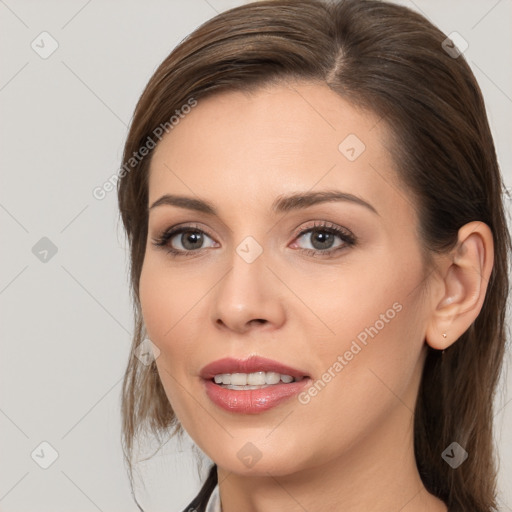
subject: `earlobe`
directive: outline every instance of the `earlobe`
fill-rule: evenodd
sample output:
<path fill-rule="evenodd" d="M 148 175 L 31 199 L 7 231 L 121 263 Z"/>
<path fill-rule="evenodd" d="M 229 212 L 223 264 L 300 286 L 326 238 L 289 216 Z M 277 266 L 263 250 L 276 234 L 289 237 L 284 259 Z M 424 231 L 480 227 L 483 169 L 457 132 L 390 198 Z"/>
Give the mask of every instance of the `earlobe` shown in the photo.
<path fill-rule="evenodd" d="M 489 227 L 484 223 L 475 221 L 467 224 L 459 229 L 457 245 L 440 266 L 440 286 L 436 287 L 437 293 L 432 299 L 432 308 L 425 335 L 426 342 L 434 349 L 443 350 L 455 342 L 470 326 L 480 313 L 485 297 L 493 265 L 494 253 L 494 247 L 492 233 Z"/>

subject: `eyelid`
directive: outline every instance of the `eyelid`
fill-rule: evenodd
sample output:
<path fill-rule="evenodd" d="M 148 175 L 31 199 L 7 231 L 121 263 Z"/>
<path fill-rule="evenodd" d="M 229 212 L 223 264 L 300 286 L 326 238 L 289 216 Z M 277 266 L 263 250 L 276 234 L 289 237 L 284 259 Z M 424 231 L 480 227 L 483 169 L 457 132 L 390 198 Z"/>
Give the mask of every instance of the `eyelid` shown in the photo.
<path fill-rule="evenodd" d="M 342 240 L 343 245 L 325 250 L 317 249 L 297 248 L 301 252 L 327 258 L 339 251 L 357 244 L 357 237 L 348 229 L 328 221 L 314 221 L 313 225 L 305 226 L 303 225 L 295 230 L 293 236 L 294 241 L 314 231 L 324 231 L 333 234 Z M 174 225 L 164 230 L 157 238 L 153 238 L 153 244 L 167 250 L 172 256 L 176 257 L 197 255 L 209 248 L 203 248 L 192 250 L 186 250 L 176 249 L 169 247 L 169 241 L 176 236 L 184 232 L 191 231 L 198 231 L 206 235 L 216 243 L 218 243 L 209 230 L 198 223 L 188 223 L 186 222 Z"/>
<path fill-rule="evenodd" d="M 154 245 L 161 246 L 164 248 L 168 245 L 169 241 L 176 236 L 184 232 L 191 231 L 198 231 L 206 235 L 216 243 L 218 243 L 208 229 L 198 223 L 189 223 L 186 222 L 177 224 L 165 229 L 155 237 L 153 237 L 153 241 Z M 176 250 L 176 252 L 183 253 L 197 253 L 203 250 L 204 248 L 193 251 L 188 251 Z"/>
<path fill-rule="evenodd" d="M 171 226 L 167 228 L 160 232 L 160 237 L 164 237 L 169 234 L 173 234 L 173 236 L 180 230 L 188 230 L 192 231 L 196 230 L 204 233 L 210 237 L 210 238 L 214 239 L 214 236 L 210 233 L 209 229 L 205 227 L 202 224 L 194 222 L 190 223 L 184 222 L 183 223 L 179 223 Z"/>
<path fill-rule="evenodd" d="M 297 228 L 293 235 L 295 239 L 296 238 L 303 235 L 308 232 L 314 231 L 315 229 L 319 230 L 323 228 L 327 231 L 331 230 L 335 232 L 339 232 L 349 238 L 355 239 L 355 237 L 350 230 L 329 221 L 313 221 L 313 225 L 306 225 L 308 226 L 301 225 L 301 227 Z"/>

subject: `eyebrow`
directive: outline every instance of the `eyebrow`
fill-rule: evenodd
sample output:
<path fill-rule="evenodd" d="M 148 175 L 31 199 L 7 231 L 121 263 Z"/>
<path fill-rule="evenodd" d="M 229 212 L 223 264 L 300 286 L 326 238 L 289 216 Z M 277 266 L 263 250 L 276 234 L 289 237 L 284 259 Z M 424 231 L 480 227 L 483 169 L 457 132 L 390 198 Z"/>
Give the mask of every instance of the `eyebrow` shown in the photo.
<path fill-rule="evenodd" d="M 369 203 L 359 197 L 352 194 L 334 190 L 327 190 L 325 191 L 298 193 L 286 196 L 281 196 L 276 199 L 272 205 L 272 211 L 276 213 L 283 213 L 295 210 L 304 209 L 319 204 L 327 202 L 351 202 L 363 206 L 379 216 L 378 211 Z M 174 206 L 200 212 L 211 215 L 218 216 L 217 210 L 212 203 L 207 201 L 179 195 L 165 194 L 155 201 L 149 208 L 149 210 L 153 209 L 159 206 L 166 205 Z"/>

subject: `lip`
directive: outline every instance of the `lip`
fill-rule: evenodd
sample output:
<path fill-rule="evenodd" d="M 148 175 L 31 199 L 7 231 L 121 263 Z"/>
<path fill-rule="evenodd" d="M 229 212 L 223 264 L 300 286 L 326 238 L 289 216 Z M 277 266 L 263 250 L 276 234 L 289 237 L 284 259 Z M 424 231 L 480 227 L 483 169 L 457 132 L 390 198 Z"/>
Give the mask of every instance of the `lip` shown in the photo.
<path fill-rule="evenodd" d="M 210 400 L 218 406 L 230 412 L 246 414 L 257 414 L 277 406 L 293 396 L 298 394 L 312 382 L 306 371 L 299 370 L 270 359 L 257 356 L 253 356 L 246 359 L 223 358 L 207 365 L 201 370 L 200 375 L 204 382 L 206 393 Z M 270 371 L 291 376 L 297 378 L 306 377 L 298 382 L 276 384 L 255 390 L 230 390 L 214 383 L 212 379 L 216 375 L 226 373 L 251 373 L 260 371 Z"/>
<path fill-rule="evenodd" d="M 288 375 L 297 378 L 308 376 L 307 372 L 296 369 L 273 360 L 257 356 L 252 356 L 246 359 L 225 358 L 217 360 L 207 365 L 201 370 L 200 375 L 203 379 L 207 380 L 212 379 L 215 375 L 227 373 L 252 373 L 262 371 L 268 371 Z"/>

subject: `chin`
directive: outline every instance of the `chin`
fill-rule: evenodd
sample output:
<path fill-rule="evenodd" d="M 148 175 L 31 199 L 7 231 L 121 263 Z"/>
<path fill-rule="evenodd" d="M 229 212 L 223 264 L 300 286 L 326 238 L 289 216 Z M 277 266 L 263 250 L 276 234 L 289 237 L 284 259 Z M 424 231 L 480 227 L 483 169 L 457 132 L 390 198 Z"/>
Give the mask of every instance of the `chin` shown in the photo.
<path fill-rule="evenodd" d="M 294 473 L 302 468 L 304 464 L 303 460 L 297 460 L 297 449 L 283 449 L 278 446 L 267 443 L 264 447 L 258 448 L 258 442 L 252 442 L 248 440 L 233 442 L 227 450 L 222 450 L 221 453 L 211 453 L 211 457 L 219 467 L 230 472 L 241 475 L 248 476 L 282 476 Z"/>

